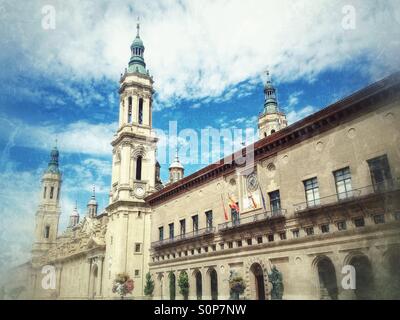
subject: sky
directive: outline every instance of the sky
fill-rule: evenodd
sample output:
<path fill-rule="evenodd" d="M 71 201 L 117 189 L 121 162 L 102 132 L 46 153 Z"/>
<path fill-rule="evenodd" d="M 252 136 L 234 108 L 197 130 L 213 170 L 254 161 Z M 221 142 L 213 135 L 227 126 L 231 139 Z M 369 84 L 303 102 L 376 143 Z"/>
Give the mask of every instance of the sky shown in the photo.
<path fill-rule="evenodd" d="M 277 89 L 280 108 L 286 113 L 290 124 L 398 70 L 400 66 L 400 6 L 397 0 L 377 1 L 372 0 L 258 1 L 219 0 L 91 1 L 43 1 L 35 0 L 23 1 L 0 0 L 0 271 L 27 259 L 33 239 L 34 218 L 39 199 L 40 179 L 47 165 L 50 150 L 57 140 L 63 177 L 60 229 L 64 230 L 75 202 L 78 201 L 78 211 L 83 215 L 94 183 L 101 211 L 107 205 L 111 170 L 111 141 L 117 128 L 119 76 L 127 66 L 130 55 L 129 47 L 135 36 L 138 17 L 141 25 L 140 34 L 145 46 L 145 60 L 155 83 L 153 125 L 155 129 L 168 130 L 171 121 L 176 121 L 178 131 L 189 128 L 198 132 L 206 128 L 257 128 L 257 116 L 263 109 L 263 87 L 266 69 L 270 70 L 273 82 Z M 205 163 L 185 163 L 186 175 L 203 167 Z M 169 159 L 165 159 L 161 171 L 162 180 L 167 181 Z M 175 138 L 184 146 L 184 139 Z"/>

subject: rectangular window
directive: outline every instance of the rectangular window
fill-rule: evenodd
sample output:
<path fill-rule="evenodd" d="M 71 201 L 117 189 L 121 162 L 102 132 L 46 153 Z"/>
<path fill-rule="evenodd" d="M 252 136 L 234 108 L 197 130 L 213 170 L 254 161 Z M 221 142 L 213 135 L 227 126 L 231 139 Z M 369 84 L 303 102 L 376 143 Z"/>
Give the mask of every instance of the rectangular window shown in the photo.
<path fill-rule="evenodd" d="M 213 226 L 213 213 L 212 211 L 208 211 L 205 213 L 206 217 L 206 226 L 208 230 L 211 230 Z"/>
<path fill-rule="evenodd" d="M 282 232 L 278 235 L 280 236 L 280 240 L 286 240 L 286 232 Z"/>
<path fill-rule="evenodd" d="M 394 214 L 394 218 L 397 222 L 398 221 L 400 220 L 400 212 L 395 212 Z"/>
<path fill-rule="evenodd" d="M 194 249 L 191 250 L 191 255 L 194 255 L 195 253 Z"/>
<path fill-rule="evenodd" d="M 280 193 L 278 189 L 277 191 L 276 191 L 269 193 L 270 202 L 271 212 L 272 210 L 272 215 L 278 215 L 280 212 L 281 206 L 280 197 Z"/>
<path fill-rule="evenodd" d="M 365 222 L 363 217 L 359 217 L 359 218 L 354 219 L 354 225 L 357 227 L 363 227 L 365 226 Z"/>
<path fill-rule="evenodd" d="M 186 234 L 186 221 L 187 220 L 183 219 L 181 220 L 180 221 L 180 235 L 182 236 Z"/>
<path fill-rule="evenodd" d="M 233 243 L 234 242 L 230 241 L 228 243 L 228 248 L 231 249 L 233 248 Z"/>
<path fill-rule="evenodd" d="M 274 240 L 274 235 L 272 234 L 270 234 L 266 237 L 268 237 L 268 241 L 271 242 L 275 241 Z"/>
<path fill-rule="evenodd" d="M 323 224 L 325 225 L 321 225 L 321 232 L 324 233 L 329 233 L 329 224 Z"/>
<path fill-rule="evenodd" d="M 333 174 L 334 174 L 337 193 L 338 198 L 339 200 L 346 199 L 353 196 L 351 180 L 351 176 L 350 169 L 349 167 L 343 169 L 335 171 Z"/>
<path fill-rule="evenodd" d="M 170 223 L 169 226 L 169 238 L 172 239 L 174 238 L 174 223 Z"/>
<path fill-rule="evenodd" d="M 143 100 L 141 97 L 139 100 L 139 105 L 138 112 L 139 112 L 138 116 L 139 124 L 143 124 Z"/>
<path fill-rule="evenodd" d="M 257 242 L 258 244 L 262 244 L 263 242 L 263 238 L 261 237 L 257 237 Z"/>
<path fill-rule="evenodd" d="M 299 238 L 300 234 L 299 229 L 296 229 L 292 231 L 293 237 L 294 238 Z"/>
<path fill-rule="evenodd" d="M 45 228 L 44 237 L 46 239 L 48 239 L 50 234 L 50 226 L 46 226 Z"/>
<path fill-rule="evenodd" d="M 186 256 L 188 256 L 188 251 L 186 249 L 184 252 L 185 257 Z"/>
<path fill-rule="evenodd" d="M 162 241 L 164 238 L 164 229 L 163 227 L 159 227 L 159 241 Z"/>
<path fill-rule="evenodd" d="M 50 192 L 50 199 L 53 199 L 54 191 L 54 187 L 51 187 Z"/>
<path fill-rule="evenodd" d="M 312 227 L 309 227 L 305 228 L 305 231 L 308 237 L 309 236 L 314 235 L 314 228 Z"/>
<path fill-rule="evenodd" d="M 248 246 L 252 245 L 252 239 L 250 238 L 248 239 L 247 240 L 247 245 L 250 245 Z"/>
<path fill-rule="evenodd" d="M 203 249 L 206 254 L 208 251 L 208 247 L 204 247 Z"/>
<path fill-rule="evenodd" d="M 220 243 L 220 250 L 223 250 L 224 248 L 224 243 Z"/>
<path fill-rule="evenodd" d="M 377 224 L 381 224 L 385 223 L 385 219 L 384 214 L 376 214 L 378 215 L 374 215 L 374 223 Z"/>
<path fill-rule="evenodd" d="M 197 251 L 199 255 L 201 252 L 201 248 L 198 248 Z"/>
<path fill-rule="evenodd" d="M 317 177 L 310 179 L 303 182 L 304 183 L 307 205 L 310 207 L 316 206 L 320 204 L 319 187 Z"/>
<path fill-rule="evenodd" d="M 212 251 L 216 251 L 216 245 L 212 245 Z"/>
<path fill-rule="evenodd" d="M 346 221 L 340 221 L 338 222 L 337 223 L 337 227 L 339 231 L 342 231 L 347 229 Z"/>
<path fill-rule="evenodd" d="M 140 253 L 141 251 L 141 244 L 140 243 L 136 243 L 135 246 L 135 253 Z"/>
<path fill-rule="evenodd" d="M 60 191 L 60 187 L 58 187 L 57 190 L 57 200 L 59 200 Z"/>
<path fill-rule="evenodd" d="M 135 273 L 135 277 L 138 277 L 140 273 L 140 270 L 136 269 L 134 275 Z"/>
<path fill-rule="evenodd" d="M 381 192 L 386 190 L 391 187 L 392 181 L 392 177 L 389 164 L 388 159 L 386 155 L 379 157 L 367 161 L 369 166 L 370 172 L 371 177 L 375 192 Z"/>
<path fill-rule="evenodd" d="M 44 187 L 43 198 L 46 198 L 47 187 Z"/>
<path fill-rule="evenodd" d="M 198 229 L 198 215 L 194 215 L 196 216 L 192 216 L 192 220 L 193 230 L 194 233 L 197 233 Z"/>
<path fill-rule="evenodd" d="M 240 240 L 238 241 L 237 242 L 237 247 L 242 247 L 242 241 Z"/>

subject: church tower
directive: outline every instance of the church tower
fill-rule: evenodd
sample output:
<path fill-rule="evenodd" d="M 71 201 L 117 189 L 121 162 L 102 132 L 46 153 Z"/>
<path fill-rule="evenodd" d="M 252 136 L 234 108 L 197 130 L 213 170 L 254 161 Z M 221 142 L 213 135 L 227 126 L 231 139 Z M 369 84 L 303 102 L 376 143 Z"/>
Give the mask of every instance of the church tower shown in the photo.
<path fill-rule="evenodd" d="M 135 288 L 133 294 L 136 297 L 144 296 L 143 289 L 144 277 L 148 270 L 150 243 L 150 208 L 143 199 L 156 190 L 156 147 L 157 139 L 152 128 L 152 122 L 153 80 L 146 68 L 144 57 L 145 48 L 139 34 L 140 28 L 138 23 L 137 28 L 137 34 L 130 48 L 131 56 L 128 67 L 120 79 L 120 87 L 119 126 L 111 144 L 113 148 L 112 165 L 112 177 L 111 188 L 107 210 L 109 217 L 106 239 L 111 247 L 107 252 L 106 261 L 106 273 L 105 278 L 109 280 L 104 292 L 111 292 L 112 281 L 118 273 L 125 272 L 135 281 Z"/>
<path fill-rule="evenodd" d="M 173 183 L 183 178 L 184 174 L 184 168 L 180 161 L 179 160 L 178 153 L 178 149 L 176 152 L 176 156 L 174 162 L 172 163 L 171 164 L 169 168 L 169 183 Z"/>
<path fill-rule="evenodd" d="M 73 228 L 78 225 L 80 216 L 77 208 L 77 201 L 76 203 L 74 209 L 69 218 L 69 223 L 68 228 Z"/>
<path fill-rule="evenodd" d="M 42 179 L 42 186 L 40 194 L 40 203 L 36 215 L 35 238 L 35 242 L 32 249 L 33 258 L 41 256 L 56 242 L 60 212 L 59 202 L 60 196 L 60 192 L 62 181 L 62 176 L 59 167 L 59 152 L 56 146 L 51 152 L 47 170 L 44 173 Z"/>
<path fill-rule="evenodd" d="M 288 126 L 286 116 L 283 112 L 280 112 L 277 100 L 276 90 L 272 83 L 270 76 L 267 70 L 267 80 L 264 89 L 265 99 L 263 112 L 259 116 L 258 122 L 259 134 L 259 138 L 262 139 Z"/>
<path fill-rule="evenodd" d="M 89 218 L 95 218 L 97 215 L 98 205 L 95 194 L 95 186 L 93 186 L 92 194 L 91 198 L 88 203 L 87 206 L 87 214 Z"/>

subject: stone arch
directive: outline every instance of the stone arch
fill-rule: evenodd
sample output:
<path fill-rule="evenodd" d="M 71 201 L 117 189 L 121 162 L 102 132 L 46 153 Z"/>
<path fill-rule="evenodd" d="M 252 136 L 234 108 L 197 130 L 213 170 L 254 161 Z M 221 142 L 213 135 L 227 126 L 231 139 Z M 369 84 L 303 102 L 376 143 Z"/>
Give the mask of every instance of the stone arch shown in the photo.
<path fill-rule="evenodd" d="M 176 290 L 177 288 L 176 283 L 177 281 L 176 276 L 174 272 L 169 272 L 168 277 L 169 284 L 168 286 L 169 290 L 168 295 L 170 300 L 175 300 L 176 298 Z"/>
<path fill-rule="evenodd" d="M 244 279 L 246 283 L 245 295 L 247 299 L 255 299 L 256 297 L 255 285 L 253 289 L 253 287 L 250 283 L 255 283 L 254 274 L 251 270 L 251 268 L 255 263 L 259 265 L 263 274 L 264 284 L 264 288 L 265 292 L 264 295 L 265 299 L 269 299 L 270 293 L 270 286 L 268 280 L 268 272 L 267 263 L 265 263 L 263 259 L 256 257 L 252 257 L 245 263 L 244 270 Z"/>
<path fill-rule="evenodd" d="M 194 284 L 195 290 L 195 296 L 197 300 L 202 300 L 203 298 L 203 277 L 201 272 L 199 269 L 195 269 L 194 271 L 193 269 L 192 276 L 194 281 L 192 283 Z"/>
<path fill-rule="evenodd" d="M 350 265 L 355 268 L 356 278 L 356 289 L 354 290 L 355 298 L 362 300 L 368 300 L 373 298 L 374 292 L 374 277 L 370 260 L 367 255 L 361 252 L 352 252 L 346 257 L 344 261 L 345 265 Z"/>
<path fill-rule="evenodd" d="M 256 262 L 255 262 L 251 265 L 250 269 L 249 278 L 249 285 L 253 300 L 266 300 L 265 280 L 265 276 L 266 276 L 260 264 Z"/>
<path fill-rule="evenodd" d="M 312 264 L 317 276 L 318 284 L 319 298 L 322 300 L 338 300 L 338 289 L 336 273 L 335 267 L 332 261 L 328 256 L 324 255 L 319 255 L 313 260 Z"/>
<path fill-rule="evenodd" d="M 93 299 L 96 297 L 97 293 L 96 291 L 98 279 L 98 268 L 97 264 L 92 265 L 91 274 L 90 293 L 90 298 Z"/>
<path fill-rule="evenodd" d="M 385 251 L 383 255 L 383 267 L 382 269 L 384 285 L 383 288 L 383 297 L 389 299 L 400 300 L 400 271 L 399 273 L 400 267 L 400 247 L 396 246 L 397 247 L 392 247 Z"/>
<path fill-rule="evenodd" d="M 142 145 L 137 145 L 133 150 L 131 154 L 131 158 L 135 160 L 140 156 L 143 160 L 146 156 L 146 150 L 144 146 Z"/>
<path fill-rule="evenodd" d="M 155 285 L 156 291 L 156 296 L 159 297 L 160 300 L 162 300 L 166 297 L 165 292 L 164 274 L 163 273 L 159 273 L 157 276 Z"/>
<path fill-rule="evenodd" d="M 205 274 L 205 286 L 204 295 L 207 299 L 214 300 L 218 300 L 219 292 L 219 285 L 220 285 L 219 281 L 219 277 L 218 273 L 217 268 L 216 266 L 212 266 L 207 269 L 207 270 Z"/>

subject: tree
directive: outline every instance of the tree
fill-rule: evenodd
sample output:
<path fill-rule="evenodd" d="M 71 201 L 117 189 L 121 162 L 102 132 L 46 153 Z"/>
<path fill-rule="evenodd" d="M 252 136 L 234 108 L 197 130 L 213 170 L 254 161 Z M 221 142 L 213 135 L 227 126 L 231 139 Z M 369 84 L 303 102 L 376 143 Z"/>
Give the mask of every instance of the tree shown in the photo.
<path fill-rule="evenodd" d="M 186 271 L 182 271 L 179 276 L 178 281 L 178 285 L 180 289 L 180 292 L 183 296 L 185 301 L 186 300 L 188 299 L 189 289 L 189 284 L 188 273 L 187 275 Z"/>
<path fill-rule="evenodd" d="M 144 292 L 146 296 L 152 296 L 154 289 L 154 281 L 152 280 L 150 272 L 149 271 L 146 275 L 146 281 L 145 285 Z"/>
<path fill-rule="evenodd" d="M 231 299 L 238 300 L 239 300 L 240 294 L 243 294 L 245 290 L 246 286 L 244 281 L 242 277 L 234 272 L 232 270 L 230 273 L 229 281 L 230 289 L 230 293 Z"/>

